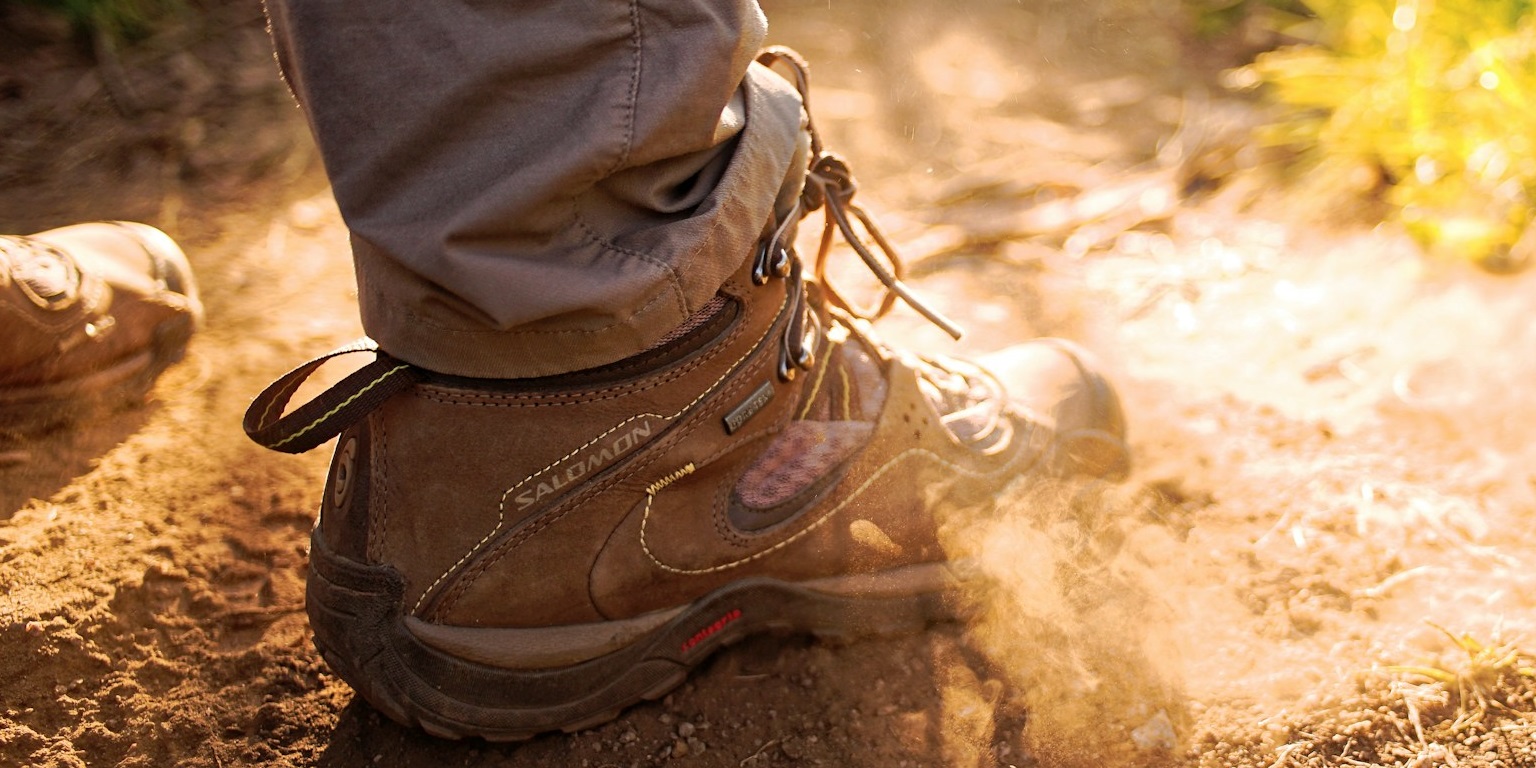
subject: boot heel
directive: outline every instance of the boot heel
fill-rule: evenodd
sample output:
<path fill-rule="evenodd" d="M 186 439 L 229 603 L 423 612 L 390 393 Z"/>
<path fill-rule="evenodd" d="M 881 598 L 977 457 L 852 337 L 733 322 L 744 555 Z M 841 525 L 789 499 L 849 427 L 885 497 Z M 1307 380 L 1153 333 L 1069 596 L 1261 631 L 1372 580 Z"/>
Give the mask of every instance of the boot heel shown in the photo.
<path fill-rule="evenodd" d="M 312 538 L 306 605 L 317 648 L 333 670 L 368 702 L 395 721 L 444 738 L 478 737 L 497 742 L 522 741 L 545 731 L 585 729 L 613 720 L 625 706 L 664 695 L 685 680 L 688 667 L 656 653 L 678 630 L 672 626 L 604 656 L 578 664 L 550 669 L 516 670 L 488 666 L 429 647 L 407 629 L 402 608 L 404 582 L 393 568 L 359 563 L 333 553 L 317 532 Z"/>

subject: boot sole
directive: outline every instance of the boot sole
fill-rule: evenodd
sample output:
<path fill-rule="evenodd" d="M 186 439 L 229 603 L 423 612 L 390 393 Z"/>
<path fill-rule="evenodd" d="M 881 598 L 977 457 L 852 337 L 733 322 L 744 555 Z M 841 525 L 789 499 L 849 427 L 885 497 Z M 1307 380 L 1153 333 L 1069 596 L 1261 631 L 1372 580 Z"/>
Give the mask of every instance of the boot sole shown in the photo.
<path fill-rule="evenodd" d="M 447 739 L 477 737 L 496 742 L 520 741 L 548 731 L 572 732 L 607 723 L 632 704 L 664 697 L 715 651 L 757 633 L 807 633 L 827 639 L 848 640 L 917 632 L 935 622 L 955 619 L 958 606 L 944 588 L 904 595 L 837 593 L 762 577 L 736 581 L 673 612 L 657 627 L 612 650 L 571 665 L 517 670 L 442 651 L 412 632 L 403 612 L 404 582 L 392 568 L 357 563 L 329 552 L 318 533 L 313 537 L 307 593 L 307 608 L 317 647 L 331 668 L 369 703 L 395 721 Z"/>
<path fill-rule="evenodd" d="M 156 331 L 151 347 L 104 369 L 64 381 L 25 387 L 0 388 L 0 433 L 25 437 L 134 405 L 143 401 L 161 373 L 183 359 L 194 326 L 189 318 L 178 318 L 162 324 Z"/>

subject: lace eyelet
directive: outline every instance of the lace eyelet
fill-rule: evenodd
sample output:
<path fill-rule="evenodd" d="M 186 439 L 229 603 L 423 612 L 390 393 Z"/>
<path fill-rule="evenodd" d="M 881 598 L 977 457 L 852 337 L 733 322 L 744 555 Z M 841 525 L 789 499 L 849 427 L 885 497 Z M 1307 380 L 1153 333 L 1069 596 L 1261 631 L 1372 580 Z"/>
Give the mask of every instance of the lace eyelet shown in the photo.
<path fill-rule="evenodd" d="M 771 263 L 770 269 L 773 275 L 781 278 L 789 276 L 792 270 L 791 257 L 787 249 L 781 246 L 777 250 L 776 256 Z"/>
<path fill-rule="evenodd" d="M 751 280 L 754 285 L 759 286 L 765 285 L 769 279 L 769 264 L 767 255 L 768 244 L 764 243 L 759 246 L 757 254 L 754 258 L 754 262 L 751 274 Z"/>
<path fill-rule="evenodd" d="M 792 382 L 798 373 L 798 369 L 792 366 L 787 354 L 781 354 L 778 363 L 777 374 L 780 379 L 785 382 Z"/>

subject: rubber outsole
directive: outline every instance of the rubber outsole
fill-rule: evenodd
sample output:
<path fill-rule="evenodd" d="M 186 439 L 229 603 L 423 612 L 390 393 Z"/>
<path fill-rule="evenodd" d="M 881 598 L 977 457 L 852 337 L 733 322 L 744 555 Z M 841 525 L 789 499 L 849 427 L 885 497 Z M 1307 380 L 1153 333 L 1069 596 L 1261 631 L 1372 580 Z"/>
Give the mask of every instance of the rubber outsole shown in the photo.
<path fill-rule="evenodd" d="M 695 601 L 671 621 L 620 649 L 582 663 L 550 669 L 512 670 L 459 658 L 425 644 L 407 629 L 403 615 L 403 582 L 394 569 L 349 561 L 327 550 L 317 530 L 311 550 L 307 605 L 316 645 L 333 670 L 375 708 L 397 722 L 449 739 L 476 737 L 495 742 L 520 741 L 548 731 L 578 731 L 606 723 L 634 704 L 663 697 L 683 682 L 691 671 L 717 650 L 760 632 L 798 632 L 845 640 L 918 632 L 930 624 L 955 618 L 955 602 L 941 591 L 900 597 L 859 597 L 826 594 L 774 579 L 752 578 L 735 582 Z"/>
<path fill-rule="evenodd" d="M 150 347 L 105 369 L 65 381 L 29 387 L 0 387 L 0 434 L 26 437 L 141 403 L 161 373 L 183 359 L 193 330 L 191 318 L 181 317 L 163 323 L 156 331 Z"/>

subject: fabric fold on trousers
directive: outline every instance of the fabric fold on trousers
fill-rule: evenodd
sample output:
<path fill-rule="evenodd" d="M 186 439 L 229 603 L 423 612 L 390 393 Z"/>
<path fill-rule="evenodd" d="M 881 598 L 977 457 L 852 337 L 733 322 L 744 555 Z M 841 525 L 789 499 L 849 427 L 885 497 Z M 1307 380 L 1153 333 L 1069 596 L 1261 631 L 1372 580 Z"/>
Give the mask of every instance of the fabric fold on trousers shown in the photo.
<path fill-rule="evenodd" d="M 580 3 L 488 3 L 459 0 L 417 4 L 356 0 L 267 0 L 279 61 L 311 124 L 352 240 L 364 328 L 388 352 L 415 365 L 450 374 L 494 378 L 552 375 L 611 363 L 645 350 L 703 306 L 752 251 L 783 190 L 798 191 L 804 150 L 802 104 L 790 83 L 752 61 L 767 30 L 756 2 L 600 0 Z"/>

